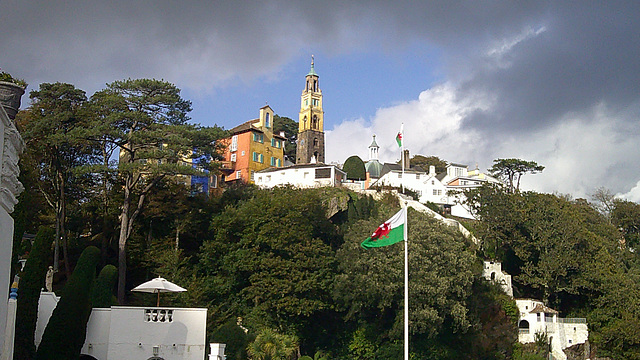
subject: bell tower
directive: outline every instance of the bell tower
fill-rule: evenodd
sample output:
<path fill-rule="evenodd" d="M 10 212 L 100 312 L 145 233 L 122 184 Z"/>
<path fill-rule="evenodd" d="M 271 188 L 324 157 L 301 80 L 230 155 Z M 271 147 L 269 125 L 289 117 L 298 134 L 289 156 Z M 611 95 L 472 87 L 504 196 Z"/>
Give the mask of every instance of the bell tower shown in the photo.
<path fill-rule="evenodd" d="M 315 71 L 314 66 L 314 58 L 312 55 L 311 68 L 305 79 L 305 86 L 301 96 L 301 106 L 299 114 L 299 129 L 296 156 L 296 164 L 315 163 L 325 163 L 325 146 L 323 126 L 324 118 L 324 114 L 322 102 L 322 93 L 319 87 L 318 75 Z"/>

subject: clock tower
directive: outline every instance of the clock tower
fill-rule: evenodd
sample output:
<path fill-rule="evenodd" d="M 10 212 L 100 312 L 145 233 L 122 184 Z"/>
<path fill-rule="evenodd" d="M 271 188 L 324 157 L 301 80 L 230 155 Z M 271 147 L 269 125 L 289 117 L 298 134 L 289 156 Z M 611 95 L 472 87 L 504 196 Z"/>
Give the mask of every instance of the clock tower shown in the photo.
<path fill-rule="evenodd" d="M 315 71 L 314 66 L 314 59 L 312 55 L 311 68 L 305 79 L 305 86 L 301 96 L 301 106 L 299 114 L 299 127 L 297 148 L 296 155 L 296 164 L 314 163 L 325 163 L 325 146 L 323 126 L 324 114 L 322 103 L 322 93 L 319 87 L 318 75 Z"/>

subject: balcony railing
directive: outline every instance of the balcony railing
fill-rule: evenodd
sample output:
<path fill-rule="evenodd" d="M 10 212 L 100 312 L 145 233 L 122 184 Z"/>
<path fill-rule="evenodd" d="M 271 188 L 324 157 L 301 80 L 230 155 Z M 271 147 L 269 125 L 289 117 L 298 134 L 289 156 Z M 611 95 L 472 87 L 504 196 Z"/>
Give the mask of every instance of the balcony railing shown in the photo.
<path fill-rule="evenodd" d="M 145 309 L 144 314 L 144 322 L 164 323 L 168 323 L 173 322 L 173 310 L 169 309 Z"/>
<path fill-rule="evenodd" d="M 558 321 L 559 323 L 576 324 L 586 324 L 586 318 L 559 318 Z"/>

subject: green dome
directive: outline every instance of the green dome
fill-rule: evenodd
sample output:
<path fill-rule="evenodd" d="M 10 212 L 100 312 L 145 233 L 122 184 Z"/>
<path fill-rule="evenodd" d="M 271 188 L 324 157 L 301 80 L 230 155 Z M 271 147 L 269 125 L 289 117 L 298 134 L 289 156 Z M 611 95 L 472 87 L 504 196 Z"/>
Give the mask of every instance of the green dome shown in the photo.
<path fill-rule="evenodd" d="M 379 178 L 382 170 L 383 165 L 376 159 L 372 160 L 370 160 L 365 163 L 365 169 L 369 174 L 370 178 Z"/>

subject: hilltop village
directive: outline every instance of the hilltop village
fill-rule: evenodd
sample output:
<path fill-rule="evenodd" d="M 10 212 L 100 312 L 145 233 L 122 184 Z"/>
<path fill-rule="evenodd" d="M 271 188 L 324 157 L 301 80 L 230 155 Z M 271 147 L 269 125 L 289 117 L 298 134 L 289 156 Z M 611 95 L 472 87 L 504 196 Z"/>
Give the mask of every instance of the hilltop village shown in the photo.
<path fill-rule="evenodd" d="M 227 130 L 187 124 L 185 115 L 189 106 L 172 83 L 147 79 L 116 81 L 90 98 L 70 84 L 43 84 L 30 95 L 34 102 L 25 110 L 18 111 L 24 86 L 0 82 L 0 94 L 13 101 L 0 108 L 2 127 L 0 195 L 1 294 L 0 320 L 2 359 L 197 359 L 400 359 L 403 342 L 402 246 L 365 250 L 359 244 L 403 205 L 407 208 L 411 357 L 429 359 L 597 359 L 599 354 L 622 359 L 636 359 L 636 333 L 620 330 L 637 326 L 640 303 L 637 276 L 637 205 L 601 196 L 608 213 L 582 199 L 518 191 L 510 178 L 457 163 L 403 151 L 401 163 L 381 162 L 375 134 L 371 140 L 366 161 L 354 155 L 341 164 L 326 163 L 323 100 L 319 77 L 313 60 L 303 83 L 298 121 L 280 117 L 267 105 L 257 110 L 259 116 Z M 288 121 L 288 131 L 280 131 L 282 121 Z"/>

